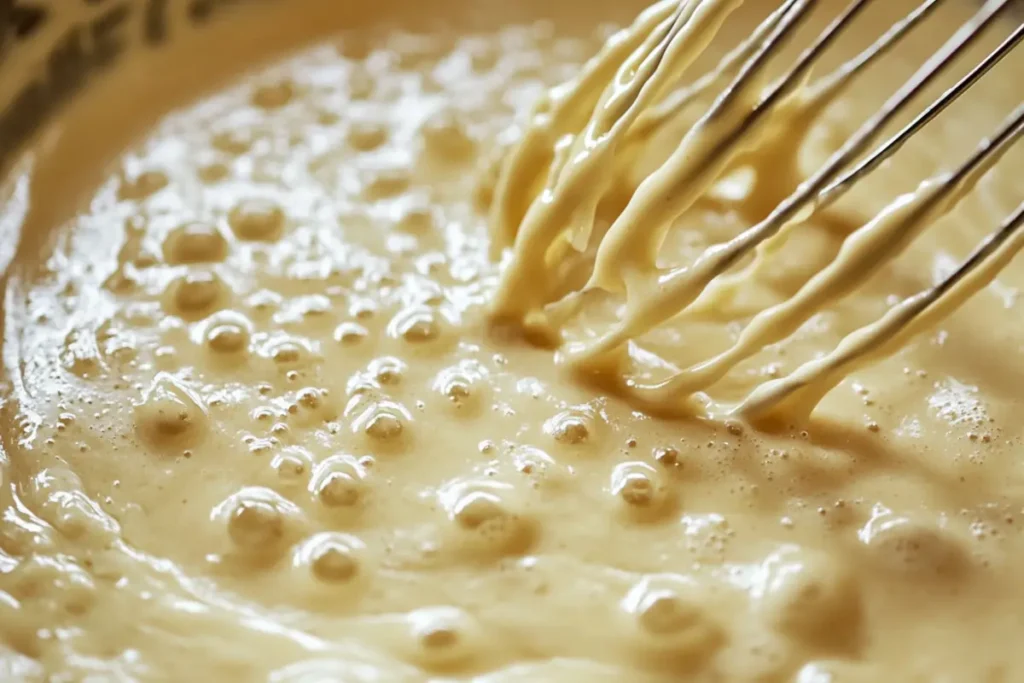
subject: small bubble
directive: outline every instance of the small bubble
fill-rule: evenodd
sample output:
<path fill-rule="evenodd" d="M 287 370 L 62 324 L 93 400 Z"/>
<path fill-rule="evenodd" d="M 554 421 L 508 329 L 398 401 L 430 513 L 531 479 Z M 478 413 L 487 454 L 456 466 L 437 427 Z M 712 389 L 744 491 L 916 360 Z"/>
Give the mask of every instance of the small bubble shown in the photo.
<path fill-rule="evenodd" d="M 172 230 L 165 239 L 162 246 L 163 255 L 166 262 L 173 265 L 220 262 L 226 258 L 228 253 L 228 242 L 215 225 L 194 221 L 182 225 Z"/>
<path fill-rule="evenodd" d="M 174 308 L 183 317 L 194 318 L 205 314 L 217 306 L 226 297 L 226 289 L 223 283 L 215 273 L 206 271 L 200 271 L 187 274 L 172 283 L 171 288 L 173 295 Z"/>
<path fill-rule="evenodd" d="M 254 439 L 248 446 L 249 453 L 256 456 L 263 455 L 270 452 L 274 449 L 275 439 Z"/>
<path fill-rule="evenodd" d="M 261 289 L 253 293 L 245 300 L 245 304 L 255 317 L 265 319 L 280 308 L 283 301 L 281 295 L 273 291 L 265 289 Z"/>
<path fill-rule="evenodd" d="M 388 333 L 392 338 L 401 339 L 412 344 L 421 344 L 436 340 L 441 336 L 443 331 L 442 318 L 437 311 L 426 306 L 410 306 L 398 312 L 388 324 Z"/>
<path fill-rule="evenodd" d="M 627 474 L 623 474 L 616 478 L 612 490 L 617 495 L 626 503 L 633 506 L 647 506 L 651 504 L 655 496 L 655 486 L 651 479 L 646 473 L 634 471 Z"/>
<path fill-rule="evenodd" d="M 530 478 L 536 487 L 561 488 L 571 477 L 571 470 L 561 465 L 548 453 L 538 448 L 527 445 L 519 445 L 514 448 L 511 454 L 511 461 L 516 471 Z"/>
<path fill-rule="evenodd" d="M 335 126 L 341 119 L 340 115 L 334 111 L 322 110 L 317 113 L 317 121 L 320 125 L 327 126 Z"/>
<path fill-rule="evenodd" d="M 387 140 L 389 131 L 387 126 L 377 121 L 355 121 L 350 125 L 347 138 L 348 144 L 354 149 L 361 151 L 371 151 L 383 145 Z"/>
<path fill-rule="evenodd" d="M 680 464 L 680 454 L 679 450 L 672 446 L 658 447 L 653 452 L 653 457 L 655 461 L 667 467 L 671 467 Z"/>
<path fill-rule="evenodd" d="M 364 185 L 363 194 L 367 199 L 376 200 L 394 197 L 407 191 L 411 183 L 411 176 L 408 169 L 400 167 L 379 169 Z"/>
<path fill-rule="evenodd" d="M 248 415 L 249 417 L 258 422 L 270 422 L 274 416 L 273 411 L 268 408 L 258 408 Z M 251 438 L 250 436 L 245 438 Z"/>
<path fill-rule="evenodd" d="M 639 623 L 644 630 L 655 635 L 671 634 L 685 629 L 698 622 L 701 617 L 700 613 L 671 593 L 656 593 L 648 597 L 638 617 Z"/>
<path fill-rule="evenodd" d="M 369 334 L 367 329 L 363 326 L 357 323 L 351 322 L 346 322 L 338 325 L 335 329 L 333 334 L 334 340 L 340 344 L 347 346 L 354 346 L 365 340 Z"/>
<path fill-rule="evenodd" d="M 251 149 L 253 142 L 252 135 L 246 131 L 238 129 L 229 129 L 215 133 L 210 140 L 211 146 L 217 150 L 233 156 L 238 156 L 247 152 Z"/>
<path fill-rule="evenodd" d="M 404 428 L 404 424 L 400 416 L 390 411 L 383 410 L 375 413 L 367 420 L 364 430 L 367 435 L 374 439 L 381 441 L 386 441 L 395 439 L 402 435 Z"/>
<path fill-rule="evenodd" d="M 417 204 L 408 207 L 404 210 L 397 221 L 396 226 L 401 231 L 415 235 L 423 235 L 433 232 L 437 226 L 437 220 L 435 211 L 428 205 Z"/>
<path fill-rule="evenodd" d="M 361 569 L 360 556 L 365 546 L 355 537 L 338 533 L 320 534 L 307 546 L 311 571 L 316 578 L 327 583 L 345 583 L 350 582 L 357 577 Z"/>
<path fill-rule="evenodd" d="M 282 344 L 275 349 L 272 356 L 273 360 L 279 364 L 294 364 L 299 362 L 302 357 L 302 349 L 297 345 L 287 344 L 289 345 Z"/>
<path fill-rule="evenodd" d="M 376 316 L 378 309 L 377 304 L 371 300 L 367 299 L 354 299 L 349 308 L 349 314 L 359 320 L 370 320 Z"/>
<path fill-rule="evenodd" d="M 635 619 L 635 625 L 643 647 L 665 651 L 678 661 L 692 664 L 709 658 L 724 644 L 724 635 L 721 628 L 714 620 L 711 612 L 702 604 L 701 594 L 707 590 L 688 577 L 666 574 L 647 577 L 633 587 L 622 602 L 624 611 Z"/>
<path fill-rule="evenodd" d="M 361 482 L 350 475 L 342 472 L 330 472 L 319 481 L 316 493 L 321 502 L 326 506 L 333 508 L 354 506 L 359 503 L 364 487 Z"/>
<path fill-rule="evenodd" d="M 278 109 L 287 105 L 292 101 L 296 93 L 295 85 L 293 81 L 287 79 L 274 83 L 261 85 L 255 88 L 252 94 L 251 100 L 254 105 L 260 108 L 268 110 Z"/>
<path fill-rule="evenodd" d="M 284 524 L 283 519 L 276 509 L 270 504 L 262 501 L 243 501 L 233 510 L 229 524 L 229 533 L 232 539 L 237 545 L 248 548 L 257 548 L 273 544 L 281 539 L 284 534 Z"/>
<path fill-rule="evenodd" d="M 330 299 L 322 295 L 312 295 L 299 298 L 295 303 L 295 309 L 297 314 L 305 321 L 312 321 L 320 319 L 325 319 L 332 310 L 332 305 Z"/>
<path fill-rule="evenodd" d="M 215 184 L 227 178 L 230 174 L 230 168 L 226 164 L 219 162 L 214 162 L 200 167 L 196 173 L 201 182 L 208 184 Z"/>
<path fill-rule="evenodd" d="M 420 643 L 423 648 L 431 650 L 449 649 L 454 647 L 458 644 L 459 638 L 458 630 L 448 627 L 440 626 L 436 626 L 432 628 L 424 630 L 420 635 Z"/>
<path fill-rule="evenodd" d="M 423 125 L 422 134 L 427 153 L 437 159 L 449 162 L 467 159 L 475 152 L 476 146 L 475 142 L 468 132 L 466 125 L 455 111 L 448 109 L 443 109 L 430 117 Z"/>
<path fill-rule="evenodd" d="M 247 487 L 237 492 L 215 508 L 213 517 L 225 520 L 229 538 L 238 549 L 247 553 L 266 554 L 274 554 L 282 548 L 288 534 L 290 520 L 295 521 L 299 516 L 299 511 L 293 504 L 271 489 L 260 487 Z"/>
<path fill-rule="evenodd" d="M 949 531 L 937 525 L 884 511 L 878 511 L 859 533 L 860 538 L 877 561 L 884 567 L 909 576 L 920 577 L 932 576 L 938 578 L 959 576 L 969 567 L 969 559 L 964 543 Z"/>
<path fill-rule="evenodd" d="M 439 373 L 432 383 L 432 388 L 458 410 L 475 409 L 479 408 L 482 402 L 481 392 L 485 387 L 482 381 L 483 374 L 480 368 L 471 363 L 463 362 L 456 366 L 446 368 Z"/>
<path fill-rule="evenodd" d="M 530 519 L 516 511 L 508 498 L 515 493 L 513 487 L 492 480 L 472 481 L 457 480 L 442 488 L 440 495 L 441 502 L 450 520 L 454 523 L 456 532 L 455 541 L 460 550 L 481 557 L 492 557 L 496 555 L 516 555 L 526 552 L 535 541 L 536 531 Z"/>
<path fill-rule="evenodd" d="M 629 510 L 635 513 L 657 513 L 663 511 L 668 501 L 669 494 L 661 473 L 650 465 L 639 461 L 620 463 L 613 470 L 610 486 L 611 493 Z"/>
<path fill-rule="evenodd" d="M 401 359 L 391 356 L 386 356 L 375 359 L 370 362 L 368 369 L 372 376 L 383 386 L 392 386 L 400 384 L 404 375 L 408 371 L 408 366 Z"/>
<path fill-rule="evenodd" d="M 250 198 L 240 202 L 229 212 L 228 223 L 232 230 L 240 239 L 254 241 L 275 241 L 279 239 L 283 232 L 285 221 L 285 215 L 283 209 L 275 203 L 266 199 Z"/>
<path fill-rule="evenodd" d="M 453 402 L 458 403 L 463 402 L 471 396 L 471 385 L 469 381 L 463 378 L 454 378 L 447 382 L 444 387 L 444 393 L 447 398 Z"/>
<path fill-rule="evenodd" d="M 276 473 L 279 480 L 286 485 L 303 485 L 313 466 L 313 456 L 307 449 L 297 446 L 290 446 L 275 455 L 271 461 L 271 467 Z"/>
<path fill-rule="evenodd" d="M 760 582 L 752 592 L 758 596 L 757 607 L 782 630 L 805 639 L 819 642 L 826 639 L 838 645 L 846 645 L 857 636 L 862 614 L 861 592 L 853 575 L 826 556 L 806 551 L 798 546 L 786 545 L 766 558 L 759 573 Z"/>
<path fill-rule="evenodd" d="M 476 529 L 487 522 L 506 515 L 499 497 L 488 492 L 477 491 L 470 493 L 457 501 L 452 512 L 453 520 L 465 529 Z"/>
<path fill-rule="evenodd" d="M 297 392 L 296 397 L 297 405 L 309 410 L 315 410 L 321 408 L 323 404 L 323 392 L 315 388 L 307 388 Z"/>
<path fill-rule="evenodd" d="M 242 327 L 231 324 L 225 324 L 214 327 L 209 331 L 207 339 L 210 348 L 221 353 L 235 353 L 245 348 L 248 342 L 248 332 Z"/>
<path fill-rule="evenodd" d="M 346 508 L 355 506 L 361 502 L 366 492 L 366 471 L 363 465 L 353 456 L 341 454 L 326 459 L 317 466 L 309 490 L 326 506 L 332 508 Z"/>
<path fill-rule="evenodd" d="M 594 420 L 593 415 L 582 409 L 570 409 L 559 413 L 544 423 L 544 431 L 549 434 L 559 443 L 570 445 L 581 445 L 587 443 L 591 437 L 591 425 Z"/>
<path fill-rule="evenodd" d="M 291 337 L 277 338 L 265 347 L 263 355 L 270 358 L 279 369 L 287 373 L 294 372 L 297 368 L 313 363 L 314 355 L 303 339 Z M 298 375 L 293 378 L 297 379 Z"/>
<path fill-rule="evenodd" d="M 466 612 L 452 607 L 431 607 L 416 609 L 407 616 L 415 649 L 412 654 L 421 666 L 436 669 L 441 668 L 448 669 L 463 664 L 474 656 L 478 648 L 478 628 Z"/>
<path fill-rule="evenodd" d="M 245 316 L 237 312 L 225 310 L 217 312 L 206 320 L 204 338 L 208 347 L 217 353 L 230 354 L 238 353 L 248 348 L 251 330 L 251 323 Z"/>
<path fill-rule="evenodd" d="M 205 430 L 208 420 L 206 409 L 198 395 L 176 377 L 167 373 L 161 372 L 156 377 L 141 401 L 135 405 L 135 418 L 138 428 L 149 440 L 159 443 L 172 439 L 197 436 Z"/>
<path fill-rule="evenodd" d="M 348 378 L 346 385 L 346 396 L 354 401 L 351 405 L 351 409 L 346 408 L 345 416 L 350 417 L 364 410 L 369 405 L 380 398 L 382 394 L 382 387 L 378 380 L 366 373 L 357 373 Z"/>

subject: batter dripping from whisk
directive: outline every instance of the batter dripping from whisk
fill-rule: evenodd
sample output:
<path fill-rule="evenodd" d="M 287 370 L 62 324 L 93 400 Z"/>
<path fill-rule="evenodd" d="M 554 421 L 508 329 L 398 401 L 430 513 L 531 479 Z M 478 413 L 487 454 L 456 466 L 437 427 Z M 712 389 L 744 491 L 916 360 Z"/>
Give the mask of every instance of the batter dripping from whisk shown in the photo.
<path fill-rule="evenodd" d="M 716 307 L 765 267 L 792 231 L 847 190 L 853 175 L 825 188 L 829 180 L 879 136 L 881 125 L 909 101 L 906 95 L 935 77 L 955 52 L 1008 3 L 991 2 L 939 52 L 809 180 L 800 182 L 798 157 L 807 132 L 859 73 L 927 15 L 938 3 L 926 1 L 866 50 L 828 75 L 807 85 L 807 76 L 818 54 L 867 3 L 854 3 L 784 76 L 765 89 L 767 58 L 801 19 L 810 2 L 785 2 L 744 42 L 702 78 L 666 97 L 740 2 L 736 0 L 666 1 L 649 8 L 631 27 L 612 38 L 576 79 L 554 90 L 539 106 L 505 169 L 491 218 L 495 245 L 511 245 L 513 254 L 495 298 L 495 316 L 531 324 L 561 322 L 581 307 L 584 298 L 599 291 L 626 296 L 620 320 L 595 340 L 569 345 L 569 362 L 601 373 L 649 407 L 677 403 L 718 381 L 741 361 L 792 334 L 823 306 L 847 293 L 896 256 L 926 227 L 953 208 L 1016 141 L 1024 128 L 1024 105 L 959 169 L 927 179 L 913 192 L 900 196 L 847 238 L 835 259 L 789 299 L 756 314 L 730 348 L 651 386 L 623 377 L 625 344 L 691 307 Z M 786 400 L 806 414 L 852 369 L 893 351 L 901 340 L 951 311 L 994 278 L 1023 243 L 1024 236 L 1008 228 L 1001 240 L 988 248 L 999 255 L 962 274 L 968 279 L 906 301 L 877 323 L 845 338 L 837 350 L 757 389 L 733 411 L 754 416 Z M 758 179 L 743 200 L 772 208 L 762 222 L 727 243 L 714 246 L 688 265 L 663 270 L 656 261 L 672 223 L 719 180 L 743 167 Z M 681 103 L 710 94 L 717 95 L 697 120 L 684 120 L 682 141 L 661 165 L 635 185 L 637 158 L 649 145 L 666 143 L 662 133 Z M 606 230 L 594 231 L 597 207 L 606 194 L 617 192 L 632 197 Z M 581 289 L 566 294 L 566 260 L 592 269 Z M 756 260 L 741 273 L 711 283 L 756 246 Z M 1008 51 L 1019 39 L 1020 30 L 1002 46 Z M 703 397 L 707 412 L 723 410 Z M 892 149 L 903 143 L 899 135 L 890 141 Z"/>

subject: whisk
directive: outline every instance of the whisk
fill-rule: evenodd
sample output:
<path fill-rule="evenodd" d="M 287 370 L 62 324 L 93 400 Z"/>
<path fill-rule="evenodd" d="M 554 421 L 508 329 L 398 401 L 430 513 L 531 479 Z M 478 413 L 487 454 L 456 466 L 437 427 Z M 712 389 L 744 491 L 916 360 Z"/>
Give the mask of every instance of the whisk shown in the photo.
<path fill-rule="evenodd" d="M 822 54 L 873 0 L 853 0 L 780 77 L 765 85 L 766 67 L 818 2 L 814 0 L 786 0 L 710 71 L 683 87 L 678 83 L 740 0 L 670 0 L 653 5 L 606 45 L 573 82 L 557 88 L 538 104 L 529 127 L 505 164 L 497 185 L 491 217 L 494 245 L 511 253 L 494 299 L 494 316 L 524 324 L 558 325 L 578 312 L 589 295 L 598 292 L 625 295 L 622 313 L 610 330 L 590 341 L 571 345 L 566 356 L 572 364 L 593 369 L 618 356 L 627 342 L 684 311 L 714 306 L 731 296 L 744 279 L 761 271 L 802 223 L 843 196 L 980 79 L 1024 38 L 1024 23 L 892 137 L 873 148 L 884 128 L 1014 3 L 1010 0 L 989 0 L 812 174 L 786 188 L 763 219 L 730 240 L 710 247 L 690 265 L 659 269 L 655 257 L 671 226 L 709 188 L 756 151 L 778 162 L 777 173 L 796 173 L 794 132 L 803 130 L 863 72 L 939 6 L 943 0 L 925 0 L 858 55 L 827 75 L 812 81 L 807 76 Z M 811 277 L 792 298 L 756 313 L 730 348 L 652 385 L 625 377 L 621 387 L 643 402 L 689 410 L 710 401 L 700 392 L 723 377 L 735 364 L 792 334 L 828 301 L 844 296 L 907 246 L 932 221 L 950 211 L 1021 136 L 1024 126 L 1023 103 L 958 166 L 925 180 L 914 193 L 900 197 L 846 238 L 835 260 Z M 764 382 L 726 412 L 752 418 L 785 408 L 809 413 L 848 372 L 887 355 L 991 281 L 1024 244 L 1024 202 L 955 271 L 939 283 L 891 307 L 882 318 L 847 335 L 832 352 L 802 365 L 787 376 Z M 688 128 L 671 156 L 638 185 L 625 207 L 605 229 L 594 229 L 598 203 L 640 155 L 642 144 L 689 104 L 709 93 L 717 93 L 711 105 Z M 587 283 L 563 293 L 581 268 Z M 731 272 L 747 255 L 753 258 L 740 272 Z"/>

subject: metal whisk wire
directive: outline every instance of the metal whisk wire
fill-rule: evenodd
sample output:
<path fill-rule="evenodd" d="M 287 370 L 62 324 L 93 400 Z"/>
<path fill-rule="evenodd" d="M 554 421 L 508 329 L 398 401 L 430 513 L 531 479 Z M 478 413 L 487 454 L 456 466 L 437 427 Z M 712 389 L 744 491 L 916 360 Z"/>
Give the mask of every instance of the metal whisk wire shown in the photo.
<path fill-rule="evenodd" d="M 891 120 L 905 109 L 917 94 L 945 72 L 958 56 L 978 39 L 986 27 L 1010 5 L 1010 0 L 998 0 L 988 3 L 924 65 L 867 121 L 811 176 L 759 223 L 728 242 L 709 249 L 691 265 L 663 273 L 659 279 L 659 286 L 673 302 L 671 316 L 682 312 L 700 296 L 709 301 L 762 267 L 766 255 L 780 248 L 790 228 L 800 223 L 799 219 L 834 202 L 862 178 L 898 151 L 909 138 L 961 95 L 1009 52 L 1024 36 L 1024 26 L 1020 27 L 956 86 L 948 91 L 901 131 L 869 155 L 864 162 L 835 182 L 830 183 L 842 169 L 871 145 Z M 596 356 L 621 344 L 633 335 L 637 326 L 627 317 L 614 329 L 590 347 L 587 355 Z M 823 32 L 818 41 L 803 56 L 821 54 L 815 48 L 836 37 L 866 2 L 858 0 Z M 762 252 L 748 268 L 715 287 L 710 284 L 758 246 Z M 787 83 L 796 84 L 813 61 L 801 58 L 796 67 L 781 78 L 773 93 L 780 92 Z M 741 125 L 746 130 L 773 103 L 769 94 Z M 747 69 L 735 79 L 727 92 L 737 92 L 751 73 Z M 648 311 L 644 311 L 643 324 L 660 323 L 669 317 L 667 313 L 656 321 Z M 727 141 L 733 145 L 743 135 L 738 131 Z M 720 108 L 713 105 L 705 118 L 711 119 Z M 767 54 L 760 53 L 751 59 L 767 59 Z"/>
<path fill-rule="evenodd" d="M 863 124 L 837 152 L 813 175 L 756 227 L 744 234 L 742 241 L 735 244 L 734 251 L 724 256 L 704 285 L 748 253 L 750 249 L 785 231 L 794 217 L 810 208 L 815 211 L 825 208 L 840 198 L 859 181 L 896 153 L 914 135 L 955 101 L 1010 52 L 1024 37 L 1024 24 L 1020 25 L 979 63 L 910 122 L 856 165 L 838 178 L 836 174 L 874 141 L 886 124 L 899 113 L 981 35 L 984 28 L 1009 4 L 1009 0 L 999 3 L 991 3 L 945 45 L 887 101 L 876 115 Z M 719 284 L 719 291 L 734 288 L 737 283 L 763 266 L 764 252 L 744 272 L 736 274 Z M 925 2 L 919 9 L 934 6 L 935 2 Z"/>
<path fill-rule="evenodd" d="M 680 179 L 653 184 L 658 192 L 633 207 L 634 198 L 597 244 L 592 274 L 585 288 L 546 306 L 557 319 L 578 310 L 583 294 L 596 289 L 623 289 L 628 302 L 623 314 L 611 330 L 574 350 L 573 362 L 586 363 L 617 348 L 641 333 L 681 313 L 707 307 L 731 295 L 742 281 L 760 270 L 800 223 L 837 200 L 902 148 L 912 137 L 972 87 L 1024 39 L 1024 21 L 962 77 L 896 133 L 872 150 L 886 126 L 978 40 L 985 30 L 1009 9 L 1013 0 L 989 0 L 822 164 L 774 207 L 765 218 L 732 239 L 709 248 L 688 266 L 654 270 L 643 290 L 656 297 L 628 306 L 637 268 L 628 282 L 609 272 L 625 261 L 623 231 L 639 225 L 621 217 L 656 205 L 660 218 L 643 227 L 658 245 L 667 229 L 665 218 L 682 213 L 730 166 L 741 140 L 780 107 L 787 106 L 821 56 L 873 0 L 852 0 L 738 120 L 729 108 L 751 85 L 760 81 L 769 62 L 803 22 L 818 0 L 786 0 L 762 22 L 751 37 L 726 55 L 713 70 L 640 113 L 634 99 L 629 101 L 630 124 L 623 127 L 627 138 L 663 125 L 675 108 L 725 81 L 726 85 L 684 137 L 675 154 L 688 151 L 703 130 L 712 129 L 712 142 L 699 165 L 681 165 Z M 797 404 L 809 412 L 848 370 L 879 356 L 949 307 L 952 291 L 972 293 L 988 282 L 1024 244 L 1024 203 L 957 270 L 940 283 L 896 305 L 879 320 L 849 334 L 832 353 L 805 364 L 786 377 L 763 383 L 734 409 L 750 417 L 767 412 L 783 403 Z M 842 297 L 863 280 L 848 281 L 834 260 L 807 282 L 791 300 L 760 312 L 748 324 L 732 347 L 715 357 L 679 371 L 662 383 L 644 387 L 628 381 L 635 393 L 651 393 L 658 399 L 684 399 L 722 377 L 735 363 L 794 332 L 823 300 L 822 291 Z M 949 211 L 1024 133 L 1024 104 L 959 167 L 925 180 L 910 208 L 890 207 L 896 218 L 884 258 L 873 261 L 853 243 L 878 226 L 866 224 L 843 242 L 859 260 L 864 277 L 904 249 L 929 221 Z M 816 112 L 927 17 L 943 0 L 924 0 L 860 54 L 832 73 L 807 86 L 799 105 Z M 674 14 L 660 26 L 657 46 L 644 61 L 650 80 L 702 2 L 683 0 Z M 516 234 L 514 250 L 533 240 L 527 247 L 537 254 L 560 238 L 543 234 L 537 224 L 529 235 Z M 754 259 L 738 273 L 727 272 L 751 253 Z M 629 83 L 630 92 L 641 93 L 650 83 Z"/>
<path fill-rule="evenodd" d="M 754 248 L 761 250 L 745 271 L 719 285 L 723 290 L 763 266 L 767 256 L 777 249 L 786 228 L 797 224 L 791 219 L 831 204 L 901 148 L 903 144 L 978 81 L 1024 38 L 1024 24 L 1020 25 L 966 75 L 923 110 L 918 116 L 847 172 L 838 174 L 876 138 L 883 126 L 950 65 L 1010 3 L 1006 1 L 988 3 L 886 102 L 878 113 L 864 124 L 825 164 L 761 222 L 721 248 L 710 250 L 690 268 L 679 270 L 675 277 L 663 278 L 661 283 L 695 299 L 702 294 L 713 300 L 714 292 L 706 286 Z M 754 390 L 736 410 L 749 416 L 764 413 L 802 389 L 801 407 L 809 412 L 854 364 L 870 355 L 863 350 L 886 338 L 905 339 L 908 330 L 919 328 L 927 310 L 976 270 L 1002 246 L 1014 240 L 1022 221 L 1020 208 L 979 248 L 954 273 L 931 289 L 909 299 L 874 324 L 851 334 L 832 354 L 803 365 L 786 378 L 768 382 Z M 677 374 L 660 388 L 662 392 L 685 393 L 720 378 L 731 365 L 768 344 L 788 336 L 806 317 L 795 316 L 786 326 L 771 325 L 743 339 L 720 356 Z M 986 169 L 1018 139 L 1024 129 L 1024 107 L 1019 107 L 992 138 L 985 141 L 967 161 L 941 179 L 943 191 L 965 181 L 973 173 Z M 862 3 L 855 3 L 825 31 L 824 36 L 838 31 Z M 910 234 L 918 227 L 911 219 L 901 227 Z M 688 302 L 676 300 L 674 310 L 684 309 Z M 944 196 L 942 191 L 933 193 L 932 204 Z M 813 378 L 816 390 L 807 389 Z M 745 333 L 756 326 L 756 317 Z M 768 321 L 772 316 L 762 315 L 761 320 Z M 925 2 L 919 9 L 931 6 Z"/>

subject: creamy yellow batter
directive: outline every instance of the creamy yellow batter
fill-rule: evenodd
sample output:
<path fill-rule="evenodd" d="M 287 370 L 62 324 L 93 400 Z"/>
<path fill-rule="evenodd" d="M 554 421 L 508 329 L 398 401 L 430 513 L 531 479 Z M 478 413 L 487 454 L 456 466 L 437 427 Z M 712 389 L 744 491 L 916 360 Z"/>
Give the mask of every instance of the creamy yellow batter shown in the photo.
<path fill-rule="evenodd" d="M 732 0 L 661 1 L 643 13 L 632 26 L 617 33 L 577 77 L 553 90 L 536 108 L 526 132 L 502 168 L 491 218 L 495 246 L 509 245 L 513 254 L 495 296 L 495 318 L 528 328 L 546 323 L 549 337 L 594 293 L 624 293 L 624 305 L 611 330 L 570 350 L 569 359 L 584 370 L 608 375 L 611 383 L 657 407 L 688 411 L 687 396 L 720 380 L 740 362 L 795 332 L 825 305 L 843 297 L 896 256 L 931 223 L 947 214 L 1013 146 L 1024 130 L 1024 103 L 966 159 L 896 198 L 842 242 L 834 259 L 806 281 L 791 297 L 756 313 L 729 348 L 652 386 L 623 375 L 631 341 L 688 310 L 698 298 L 718 313 L 728 310 L 728 297 L 772 267 L 770 260 L 800 223 L 807 223 L 855 184 L 838 173 L 879 141 L 884 125 L 911 100 L 903 94 L 934 80 L 960 48 L 964 36 L 990 22 L 1008 3 L 991 1 L 951 37 L 898 91 L 807 179 L 801 178 L 797 160 L 805 139 L 827 107 L 835 103 L 865 67 L 881 57 L 938 4 L 926 1 L 864 51 L 825 76 L 806 82 L 816 60 L 857 13 L 850 10 L 769 87 L 764 86 L 769 58 L 813 5 L 807 1 L 781 5 L 711 71 L 681 86 L 679 82 L 740 3 Z M 772 411 L 804 418 L 851 370 L 899 348 L 899 343 L 946 314 L 993 280 L 1024 244 L 1018 231 L 975 269 L 959 285 L 922 292 L 893 307 L 882 320 L 846 335 L 835 352 L 803 364 L 790 376 L 767 381 L 729 412 L 755 418 Z M 761 220 L 728 241 L 711 246 L 691 264 L 659 268 L 660 252 L 673 223 L 720 182 L 731 183 L 741 169 L 757 180 L 775 178 L 743 192 L 742 203 L 769 209 Z M 634 183 L 636 155 L 658 149 L 658 135 L 674 117 L 682 118 L 682 139 L 662 164 Z M 621 213 L 598 217 L 597 210 L 608 193 L 629 198 Z M 706 99 L 695 121 L 680 103 L 700 100 Z M 742 271 L 720 278 L 745 256 L 755 257 Z M 573 291 L 570 278 L 591 271 L 579 290 Z"/>
<path fill-rule="evenodd" d="M 308 14 L 251 8 L 251 26 L 211 28 L 207 43 L 179 44 L 84 92 L 9 172 L 6 215 L 20 206 L 24 242 L 6 285 L 0 493 L 0 680 L 540 681 L 1003 682 L 1022 680 L 1024 468 L 1020 455 L 1024 336 L 1018 293 L 1024 273 L 1015 263 L 927 336 L 848 378 L 825 398 L 812 420 L 790 420 L 769 434 L 735 422 L 658 417 L 561 369 L 543 337 L 492 323 L 502 284 L 492 237 L 517 228 L 488 223 L 500 167 L 545 88 L 574 77 L 609 35 L 606 20 L 624 26 L 641 7 L 619 3 L 431 3 L 431 8 L 382 2 L 353 11 L 310 0 Z M 653 383 L 670 371 L 657 357 L 685 368 L 730 348 L 751 315 L 787 300 L 836 253 L 844 237 L 921 180 L 962 158 L 1020 102 L 1021 58 L 1012 56 L 877 174 L 792 234 L 771 268 L 761 269 L 723 305 L 648 332 L 635 371 Z M 726 402 L 831 350 L 842 337 L 943 276 L 1019 202 L 1024 158 L 1012 149 L 960 204 L 848 297 L 823 308 L 789 338 L 748 357 L 713 387 Z M 949 0 L 924 27 L 826 109 L 793 163 L 802 174 L 839 145 L 974 8 Z M 660 252 L 668 266 L 681 265 L 761 219 L 770 208 L 745 199 L 788 192 L 790 180 L 768 176 L 752 195 L 719 186 L 672 223 Z M 166 117 L 117 158 L 129 134 L 225 71 L 202 68 L 218 44 L 230 66 L 348 26 L 348 30 Z M 911 4 L 875 3 L 825 65 L 862 49 Z M 749 1 L 727 19 L 708 56 L 736 45 L 774 3 Z M 615 307 L 594 306 L 566 328 L 575 340 L 595 339 L 617 319 Z M 166 98 L 140 96 L 142 65 L 166 75 Z M 591 209 L 598 225 L 630 199 L 612 194 Z M 808 39 L 841 7 L 827 1 L 805 26 Z"/>

